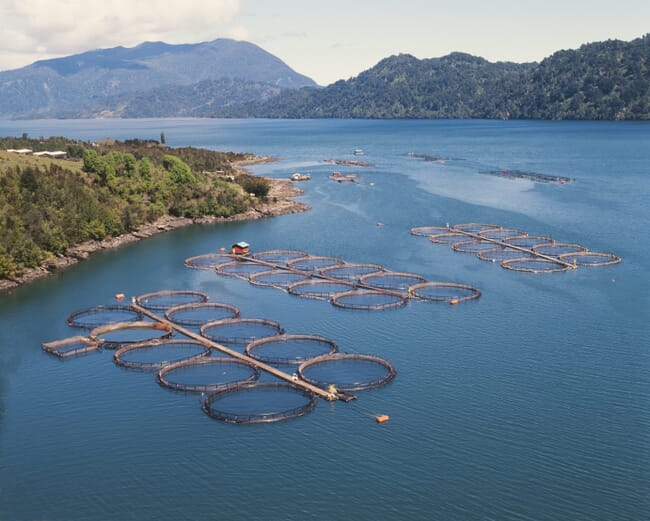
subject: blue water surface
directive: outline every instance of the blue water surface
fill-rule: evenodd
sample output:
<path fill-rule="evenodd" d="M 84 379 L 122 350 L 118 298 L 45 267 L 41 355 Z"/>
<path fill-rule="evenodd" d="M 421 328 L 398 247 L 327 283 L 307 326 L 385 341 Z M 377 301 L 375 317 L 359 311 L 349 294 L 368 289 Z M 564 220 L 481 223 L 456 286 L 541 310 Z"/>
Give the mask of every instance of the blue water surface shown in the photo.
<path fill-rule="evenodd" d="M 193 226 L 95 255 L 88 260 L 44 280 L 0 295 L 0 518 L 4 520 L 193 520 L 197 519 L 302 520 L 650 520 L 650 296 L 650 124 L 614 122 L 261 120 L 152 119 L 146 120 L 0 121 L 0 135 L 64 136 L 86 140 L 140 138 L 158 139 L 164 131 L 168 145 L 251 152 L 280 159 L 252 168 L 255 174 L 287 179 L 295 170 L 312 174 L 300 199 L 312 208 L 308 212 L 249 222 Z M 198 396 L 161 389 L 152 374 L 115 367 L 107 350 L 61 362 L 41 351 L 41 343 L 78 334 L 64 322 L 71 311 L 113 302 L 114 294 L 138 295 L 164 289 L 188 289 L 206 292 L 211 300 L 238 306 L 242 315 L 278 321 L 289 333 L 317 334 L 335 340 L 341 351 L 373 354 L 391 361 L 399 374 L 387 387 L 361 392 L 354 403 L 319 403 L 314 413 L 277 424 L 236 426 L 215 421 L 202 413 Z M 481 299 L 456 305 L 412 302 L 400 309 L 374 312 L 352 311 L 183 266 L 184 258 L 216 251 L 244 239 L 256 250 L 295 249 L 422 275 L 429 280 L 467 283 L 482 289 Z M 466 222 L 494 223 L 621 256 L 619 265 L 540 275 L 514 272 L 409 234 L 411 227 Z M 574 179 L 565 185 L 480 174 L 497 169 L 523 170 Z M 335 183 L 327 178 L 333 170 L 359 174 L 360 183 Z M 365 160 L 373 164 L 365 168 L 325 163 L 326 158 Z M 410 152 L 440 156 L 441 161 L 427 161 L 406 155 Z M 390 414 L 389 423 L 375 424 L 375 414 Z"/>

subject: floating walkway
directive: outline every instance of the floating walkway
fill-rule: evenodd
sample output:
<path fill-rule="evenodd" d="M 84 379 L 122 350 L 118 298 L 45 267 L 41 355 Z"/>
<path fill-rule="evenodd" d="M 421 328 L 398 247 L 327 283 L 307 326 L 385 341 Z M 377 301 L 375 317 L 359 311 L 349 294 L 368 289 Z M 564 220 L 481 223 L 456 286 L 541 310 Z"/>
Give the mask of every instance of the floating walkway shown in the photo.
<path fill-rule="evenodd" d="M 432 226 L 415 227 L 410 230 L 412 235 L 428 237 L 431 242 L 450 245 L 455 251 L 475 254 L 479 259 L 494 262 L 499 262 L 503 268 L 521 272 L 542 273 L 562 272 L 582 266 L 592 267 L 616 264 L 622 261 L 619 256 L 609 253 L 591 252 L 583 245 L 558 242 L 551 237 L 531 235 L 521 230 L 506 228 L 494 224 L 480 223 L 464 223 L 446 227 Z"/>
<path fill-rule="evenodd" d="M 469 285 L 450 282 L 430 282 L 418 274 L 389 271 L 381 265 L 350 263 L 335 257 L 314 256 L 302 251 L 290 250 L 271 250 L 255 253 L 249 257 L 226 254 L 209 253 L 185 259 L 184 265 L 190 268 L 211 270 L 220 275 L 240 278 L 255 285 L 272 287 L 300 297 L 325 300 L 338 307 L 361 310 L 383 310 L 403 306 L 411 299 L 431 302 L 435 301 L 455 304 L 480 297 L 480 290 Z"/>

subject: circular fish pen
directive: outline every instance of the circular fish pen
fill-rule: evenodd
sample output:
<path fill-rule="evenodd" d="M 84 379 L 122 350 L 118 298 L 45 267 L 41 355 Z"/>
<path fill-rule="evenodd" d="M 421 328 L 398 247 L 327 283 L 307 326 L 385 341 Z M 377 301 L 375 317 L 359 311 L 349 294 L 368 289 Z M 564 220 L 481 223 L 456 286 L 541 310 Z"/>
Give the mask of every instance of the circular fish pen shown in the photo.
<path fill-rule="evenodd" d="M 288 262 L 288 267 L 298 270 L 310 272 L 319 272 L 327 268 L 343 265 L 345 261 L 339 258 L 322 256 L 308 256 L 310 257 L 294 259 Z"/>
<path fill-rule="evenodd" d="M 554 243 L 552 244 L 543 244 L 531 247 L 535 253 L 551 256 L 555 256 L 559 257 L 563 254 L 582 252 L 588 251 L 586 247 L 578 244 L 564 243 Z"/>
<path fill-rule="evenodd" d="M 338 307 L 348 309 L 373 311 L 389 309 L 404 306 L 407 301 L 407 296 L 379 290 L 352 290 L 334 295 L 331 300 L 332 304 Z"/>
<path fill-rule="evenodd" d="M 321 274 L 328 277 L 349 281 L 357 282 L 362 276 L 385 271 L 383 266 L 375 264 L 353 263 L 344 263 L 346 264 L 331 267 L 321 270 Z"/>
<path fill-rule="evenodd" d="M 411 228 L 410 232 L 412 235 L 419 236 L 427 237 L 433 234 L 447 233 L 448 229 L 444 227 L 434 226 L 424 226 L 418 227 Z"/>
<path fill-rule="evenodd" d="M 215 268 L 216 273 L 220 275 L 239 278 L 247 281 L 251 275 L 269 270 L 268 266 L 263 265 L 252 262 L 248 262 L 244 260 L 236 260 L 238 261 L 233 261 L 220 265 Z"/>
<path fill-rule="evenodd" d="M 307 274 L 280 269 L 274 269 L 256 273 L 250 276 L 249 281 L 252 284 L 260 286 L 267 286 L 285 290 L 293 284 L 307 280 L 311 277 Z"/>
<path fill-rule="evenodd" d="M 63 359 L 89 352 L 94 351 L 99 349 L 99 342 L 89 338 L 81 336 L 73 336 L 65 339 L 43 343 L 41 348 L 48 353 Z"/>
<path fill-rule="evenodd" d="M 520 238 L 528 235 L 527 233 L 521 230 L 504 228 L 500 228 L 491 230 L 490 229 L 479 232 L 478 231 L 478 235 L 485 238 L 500 241 L 504 241 L 509 238 Z"/>
<path fill-rule="evenodd" d="M 90 339 L 98 342 L 102 348 L 111 349 L 116 349 L 132 343 L 156 340 L 162 340 L 171 336 L 173 330 L 170 325 L 158 322 L 135 321 L 137 322 L 121 322 L 97 327 L 90 331 L 89 335 Z"/>
<path fill-rule="evenodd" d="M 461 233 L 455 233 L 446 231 L 446 232 L 437 234 L 433 234 L 428 237 L 431 242 L 442 244 L 452 244 L 456 242 L 460 242 L 468 239 L 468 236 Z"/>
<path fill-rule="evenodd" d="M 255 382 L 259 377 L 259 370 L 253 366 L 232 358 L 218 357 L 205 357 L 200 359 L 187 362 L 180 362 L 166 366 L 158 371 L 156 379 L 161 386 L 177 391 L 192 392 L 210 392 L 235 388 Z"/>
<path fill-rule="evenodd" d="M 251 343 L 246 347 L 246 354 L 252 358 L 261 362 L 272 364 L 300 364 L 315 357 L 337 352 L 338 348 L 335 342 L 326 338 L 314 335 L 279 335 L 258 340 Z"/>
<path fill-rule="evenodd" d="M 209 356 L 211 349 L 193 340 L 168 339 L 160 341 L 135 343 L 120 348 L 113 354 L 113 360 L 117 365 L 128 368 L 140 370 L 158 370 L 171 364 L 191 361 Z"/>
<path fill-rule="evenodd" d="M 540 236 L 536 236 L 526 235 L 528 236 L 515 237 L 511 237 L 504 240 L 507 244 L 527 249 L 533 249 L 540 246 L 545 245 L 552 245 L 555 241 L 550 237 Z"/>
<path fill-rule="evenodd" d="M 351 290 L 355 286 L 349 283 L 341 282 L 332 282 L 327 280 L 317 279 L 310 279 L 298 282 L 291 285 L 287 288 L 288 293 L 301 297 L 323 300 L 328 300 L 336 294 Z"/>
<path fill-rule="evenodd" d="M 101 326 L 120 322 L 139 321 L 143 318 L 142 314 L 130 306 L 126 305 L 108 305 L 106 306 L 97 306 L 77 311 L 70 314 L 67 319 L 68 326 L 83 329 L 93 329 Z"/>
<path fill-rule="evenodd" d="M 476 299 L 481 296 L 480 290 L 469 285 L 449 282 L 425 282 L 411 287 L 409 291 L 413 296 L 426 301 L 437 301 L 453 303 L 455 304 L 461 302 Z"/>
<path fill-rule="evenodd" d="M 199 327 L 207 323 L 228 318 L 237 318 L 241 315 L 239 309 L 228 304 L 204 302 L 202 303 L 195 303 L 185 304 L 168 309 L 165 313 L 165 318 L 170 321 L 182 326 Z"/>
<path fill-rule="evenodd" d="M 372 355 L 336 353 L 334 354 L 321 356 L 302 363 L 297 370 L 300 378 L 313 385 L 324 388 L 333 385 L 338 391 L 351 392 L 376 388 L 384 385 L 391 381 L 396 375 L 395 369 L 388 361 Z"/>
<path fill-rule="evenodd" d="M 386 272 L 374 273 L 360 277 L 360 283 L 366 286 L 371 286 L 374 288 L 378 288 L 390 290 L 403 291 L 416 284 L 426 282 L 426 278 L 417 274 L 398 272 L 384 271 Z"/>
<path fill-rule="evenodd" d="M 284 329 L 276 322 L 264 319 L 252 318 L 233 318 L 210 322 L 201 326 L 200 332 L 202 336 L 218 343 L 239 344 L 248 344 L 261 338 L 280 335 L 284 333 Z"/>
<path fill-rule="evenodd" d="M 533 259 L 537 258 L 534 255 L 525 253 L 521 251 L 509 248 L 499 247 L 486 250 L 477 253 L 477 257 L 482 260 L 490 262 L 502 262 L 508 260 L 515 260 L 527 258 Z"/>
<path fill-rule="evenodd" d="M 495 244 L 492 242 L 477 240 L 464 240 L 466 241 L 456 242 L 451 245 L 453 250 L 458 252 L 475 254 L 482 251 L 491 250 L 495 249 Z"/>
<path fill-rule="evenodd" d="M 484 231 L 498 229 L 502 228 L 499 225 L 486 223 L 463 223 L 452 226 L 454 228 L 465 232 L 477 234 Z"/>
<path fill-rule="evenodd" d="M 500 265 L 504 268 L 516 271 L 535 273 L 550 273 L 567 271 L 570 267 L 570 266 L 557 262 L 540 258 L 531 257 L 529 258 L 515 258 L 502 261 Z"/>
<path fill-rule="evenodd" d="M 621 258 L 611 253 L 587 252 L 576 252 L 572 253 L 565 253 L 558 256 L 562 261 L 571 263 L 577 266 L 584 266 L 591 267 L 613 265 L 621 262 Z"/>
<path fill-rule="evenodd" d="M 259 252 L 252 255 L 252 258 L 272 264 L 277 265 L 287 265 L 290 261 L 307 257 L 309 256 L 307 252 L 292 250 L 269 250 L 267 251 Z"/>
<path fill-rule="evenodd" d="M 136 302 L 143 308 L 154 311 L 165 311 L 170 308 L 184 304 L 200 302 L 206 302 L 208 299 L 208 295 L 202 292 L 187 290 L 163 290 L 142 295 L 137 297 Z"/>
<path fill-rule="evenodd" d="M 256 383 L 258 384 L 243 385 L 215 392 L 204 397 L 202 407 L 203 411 L 212 418 L 230 423 L 242 424 L 267 423 L 282 421 L 302 416 L 313 410 L 316 405 L 316 395 L 302 388 L 286 383 Z"/>
<path fill-rule="evenodd" d="M 212 253 L 205 254 L 196 256 L 185 259 L 184 266 L 189 268 L 196 269 L 213 270 L 222 264 L 224 264 L 232 261 L 232 257 L 226 254 Z"/>

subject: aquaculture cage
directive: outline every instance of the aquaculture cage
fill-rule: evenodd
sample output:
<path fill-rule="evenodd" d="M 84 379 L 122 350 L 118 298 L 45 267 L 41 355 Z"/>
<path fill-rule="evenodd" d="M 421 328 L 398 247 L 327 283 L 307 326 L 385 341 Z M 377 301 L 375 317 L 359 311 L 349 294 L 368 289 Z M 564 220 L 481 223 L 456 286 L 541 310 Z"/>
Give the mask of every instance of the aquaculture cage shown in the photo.
<path fill-rule="evenodd" d="M 575 252 L 573 253 L 566 253 L 559 255 L 560 260 L 566 262 L 573 264 L 576 266 L 584 266 L 591 267 L 611 265 L 616 264 L 621 262 L 621 258 L 611 253 L 589 252 Z"/>
<path fill-rule="evenodd" d="M 211 352 L 210 348 L 192 340 L 172 339 L 149 341 L 131 344 L 118 349 L 113 356 L 113 361 L 118 365 L 128 368 L 142 370 L 158 370 L 173 363 L 186 362 L 208 356 Z"/>
<path fill-rule="evenodd" d="M 529 258 L 536 258 L 535 256 L 515 249 L 504 247 L 495 246 L 495 248 L 481 251 L 476 254 L 478 258 L 485 261 L 496 262 L 501 262 L 507 260 Z"/>
<path fill-rule="evenodd" d="M 340 308 L 371 311 L 376 310 L 384 310 L 402 306 L 407 302 L 408 296 L 380 290 L 352 290 L 334 295 L 331 300 L 332 304 Z"/>
<path fill-rule="evenodd" d="M 178 391 L 191 392 L 209 392 L 234 388 L 255 382 L 259 377 L 259 370 L 255 367 L 244 362 L 233 358 L 217 357 L 205 357 L 195 360 L 176 363 L 163 367 L 158 371 L 156 379 L 161 386 Z"/>
<path fill-rule="evenodd" d="M 335 354 L 325 355 L 309 360 L 301 364 L 298 369 L 298 376 L 307 382 L 319 387 L 327 388 L 332 384 L 338 391 L 350 392 L 370 389 L 382 386 L 391 381 L 396 375 L 395 367 L 386 360 L 372 355 L 336 353 Z"/>
<path fill-rule="evenodd" d="M 461 223 L 453 226 L 453 229 L 455 229 L 470 233 L 477 234 L 489 230 L 500 229 L 501 227 L 499 225 L 486 223 Z"/>
<path fill-rule="evenodd" d="M 77 311 L 70 314 L 67 319 L 67 324 L 71 327 L 86 329 L 92 329 L 101 326 L 120 322 L 139 321 L 143 319 L 143 314 L 128 305 L 107 305 L 93 307 Z"/>
<path fill-rule="evenodd" d="M 578 244 L 566 243 L 554 243 L 552 244 L 544 244 L 533 246 L 532 249 L 535 253 L 551 256 L 558 257 L 563 254 L 582 252 L 588 251 L 586 247 Z"/>
<path fill-rule="evenodd" d="M 323 300 L 328 300 L 336 294 L 348 291 L 355 287 L 352 283 L 344 282 L 337 282 L 320 279 L 310 279 L 302 281 L 289 285 L 287 290 L 290 294 L 306 298 L 318 299 Z"/>
<path fill-rule="evenodd" d="M 227 276 L 239 278 L 247 281 L 251 275 L 269 270 L 268 266 L 248 261 L 242 259 L 219 265 L 215 270 L 217 274 Z"/>
<path fill-rule="evenodd" d="M 253 254 L 251 258 L 276 265 L 287 265 L 290 261 L 306 257 L 308 257 L 308 253 L 302 251 L 290 250 L 270 250 Z"/>
<path fill-rule="evenodd" d="M 329 267 L 321 270 L 321 274 L 328 277 L 355 282 L 359 280 L 362 276 L 385 271 L 385 269 L 382 265 L 363 263 L 346 263 L 342 265 Z"/>
<path fill-rule="evenodd" d="M 230 318 L 237 318 L 241 315 L 239 309 L 231 305 L 222 303 L 200 302 L 202 303 L 195 303 L 185 304 L 168 309 L 165 313 L 165 317 L 172 322 L 181 326 L 198 327 L 210 322 Z"/>
<path fill-rule="evenodd" d="M 531 257 L 529 258 L 516 258 L 502 261 L 500 265 L 504 268 L 516 271 L 535 273 L 545 273 L 562 272 L 570 269 L 571 266 L 558 262 L 541 258 Z"/>
<path fill-rule="evenodd" d="M 310 279 L 310 275 L 306 273 L 295 272 L 285 269 L 273 269 L 250 275 L 249 282 L 254 285 L 274 287 L 280 289 L 285 290 L 293 284 Z"/>
<path fill-rule="evenodd" d="M 121 322 L 97 327 L 90 331 L 89 336 L 92 340 L 96 340 L 102 348 L 112 349 L 116 349 L 131 343 L 165 339 L 170 337 L 173 331 L 170 325 L 157 322 L 135 321 L 137 322 Z"/>
<path fill-rule="evenodd" d="M 309 257 L 295 259 L 288 262 L 288 267 L 298 270 L 310 272 L 318 272 L 324 269 L 335 266 L 339 266 L 345 263 L 345 260 L 333 257 L 319 256 L 307 256 Z"/>
<path fill-rule="evenodd" d="M 525 231 L 515 229 L 503 228 L 498 228 L 500 229 L 486 230 L 482 231 L 478 233 L 481 237 L 488 239 L 492 239 L 498 241 L 503 241 L 506 239 L 515 237 L 520 238 L 527 235 Z"/>
<path fill-rule="evenodd" d="M 471 253 L 475 254 L 483 251 L 492 250 L 498 247 L 493 242 L 477 240 L 471 239 L 473 240 L 466 240 L 458 242 L 452 243 L 452 249 L 455 251 L 465 253 Z"/>
<path fill-rule="evenodd" d="M 427 237 L 433 234 L 445 233 L 449 231 L 446 227 L 432 226 L 422 226 L 418 227 L 411 228 L 410 233 L 416 236 L 422 236 Z"/>
<path fill-rule="evenodd" d="M 48 342 L 42 344 L 42 349 L 48 353 L 63 359 L 89 352 L 99 349 L 99 342 L 93 339 L 81 336 L 75 336 L 64 339 Z"/>
<path fill-rule="evenodd" d="M 297 335 L 279 335 L 258 340 L 251 343 L 246 347 L 246 354 L 252 358 L 261 362 L 272 364 L 300 364 L 310 359 L 327 354 L 331 354 L 337 352 L 337 344 L 333 341 L 323 337 L 315 335 Z"/>
<path fill-rule="evenodd" d="M 165 311 L 170 308 L 184 304 L 199 302 L 206 302 L 208 299 L 208 295 L 201 292 L 189 290 L 163 290 L 142 295 L 137 297 L 136 302 L 141 306 L 149 310 Z"/>
<path fill-rule="evenodd" d="M 510 237 L 504 240 L 505 243 L 522 248 L 527 249 L 532 249 L 544 245 L 551 245 L 555 242 L 553 238 L 544 236 L 540 236 L 526 235 L 528 236 L 514 237 Z"/>
<path fill-rule="evenodd" d="M 374 288 L 378 288 L 390 290 L 401 291 L 408 290 L 409 287 L 420 283 L 426 282 L 426 278 L 417 274 L 398 272 L 384 271 L 386 272 L 373 273 L 360 277 L 360 283 L 365 286 L 370 286 Z"/>
<path fill-rule="evenodd" d="M 185 259 L 184 266 L 189 268 L 196 269 L 213 270 L 222 264 L 224 264 L 232 261 L 232 257 L 230 255 L 217 253 L 209 253 L 207 254 L 199 255 Z"/>
<path fill-rule="evenodd" d="M 279 335 L 284 333 L 284 329 L 276 322 L 264 319 L 254 318 L 235 318 L 231 319 L 225 319 L 208 323 L 203 325 L 200 330 L 201 335 L 217 343 L 240 344 L 248 344 L 258 339 Z"/>
<path fill-rule="evenodd" d="M 411 287 L 409 291 L 411 295 L 420 299 L 427 301 L 439 301 L 443 302 L 456 303 L 479 298 L 481 294 L 480 290 L 469 285 L 450 282 L 425 282 Z"/>
<path fill-rule="evenodd" d="M 432 242 L 442 244 L 452 244 L 456 242 L 464 241 L 468 240 L 468 236 L 464 234 L 456 232 L 444 232 L 430 235 L 428 239 Z"/>
<path fill-rule="evenodd" d="M 286 383 L 257 383 L 234 387 L 209 394 L 204 397 L 202 407 L 204 412 L 212 418 L 230 423 L 242 424 L 247 423 L 268 423 L 282 421 L 302 416 L 314 409 L 316 405 L 316 396 L 303 388 Z"/>

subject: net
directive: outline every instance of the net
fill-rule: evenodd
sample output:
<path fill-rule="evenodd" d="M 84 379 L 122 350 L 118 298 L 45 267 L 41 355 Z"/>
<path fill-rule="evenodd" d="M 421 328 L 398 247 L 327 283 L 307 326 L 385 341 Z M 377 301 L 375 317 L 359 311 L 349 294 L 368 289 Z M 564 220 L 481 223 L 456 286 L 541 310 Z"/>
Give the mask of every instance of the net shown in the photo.
<path fill-rule="evenodd" d="M 246 354 L 252 358 L 265 363 L 274 364 L 299 364 L 307 360 L 326 354 L 331 354 L 337 352 L 337 346 L 335 342 L 326 338 L 314 335 L 282 335 L 254 341 L 246 347 Z"/>
<path fill-rule="evenodd" d="M 521 248 L 532 249 L 537 246 L 546 245 L 550 245 L 554 243 L 554 239 L 550 237 L 538 236 L 524 236 L 520 237 L 511 237 L 503 241 L 511 245 L 521 247 Z"/>
<path fill-rule="evenodd" d="M 559 256 L 566 253 L 571 253 L 582 252 L 587 251 L 587 248 L 583 246 L 578 244 L 564 243 L 555 243 L 553 244 L 545 244 L 534 246 L 532 248 L 534 252 L 550 256 Z"/>
<path fill-rule="evenodd" d="M 162 368 L 157 374 L 157 381 L 161 386 L 178 391 L 193 392 L 209 392 L 233 388 L 255 382 L 259 376 L 259 372 L 255 367 L 238 360 L 230 358 L 212 357 L 206 357 L 196 360 L 172 364 Z"/>
<path fill-rule="evenodd" d="M 547 273 L 560 272 L 568 270 L 570 266 L 548 260 L 539 258 L 516 258 L 508 260 L 504 260 L 501 264 L 504 268 L 516 271 L 536 273 Z"/>
<path fill-rule="evenodd" d="M 42 349 L 48 353 L 63 359 L 78 355 L 99 349 L 99 342 L 89 338 L 81 336 L 72 337 L 60 340 L 48 342 L 42 344 Z"/>
<path fill-rule="evenodd" d="M 201 255 L 188 258 L 184 261 L 184 266 L 194 269 L 215 270 L 219 265 L 233 261 L 232 257 L 225 254 L 211 253 Z"/>
<path fill-rule="evenodd" d="M 137 343 L 122 347 L 113 354 L 113 362 L 123 367 L 141 370 L 158 370 L 168 365 L 202 358 L 210 354 L 210 349 L 195 341 L 170 339 L 160 341 Z"/>
<path fill-rule="evenodd" d="M 497 262 L 501 262 L 506 260 L 528 258 L 536 258 L 532 255 L 529 255 L 521 251 L 509 248 L 497 247 L 490 250 L 485 250 L 476 254 L 478 258 L 485 261 Z"/>
<path fill-rule="evenodd" d="M 476 240 L 468 240 L 459 242 L 452 243 L 452 249 L 458 252 L 469 253 L 477 253 L 482 251 L 495 249 L 496 245 L 492 242 Z"/>
<path fill-rule="evenodd" d="M 463 223 L 452 226 L 453 228 L 467 232 L 477 234 L 489 230 L 498 229 L 502 228 L 500 226 L 495 224 L 479 223 Z"/>
<path fill-rule="evenodd" d="M 196 303 L 186 304 L 168 309 L 165 313 L 165 317 L 169 320 L 179 325 L 197 327 L 209 322 L 215 321 L 228 318 L 236 318 L 240 316 L 238 308 L 227 304 L 203 302 L 205 303 Z"/>
<path fill-rule="evenodd" d="M 421 283 L 426 282 L 426 278 L 416 274 L 386 271 L 362 276 L 360 279 L 361 284 L 377 288 L 393 290 L 407 290 L 410 286 Z"/>
<path fill-rule="evenodd" d="M 115 349 L 131 343 L 148 341 L 167 338 L 171 336 L 172 332 L 172 327 L 166 324 L 154 322 L 136 321 L 138 322 L 123 322 L 100 326 L 91 330 L 88 336 L 93 340 L 98 341 L 101 347 L 109 349 Z"/>
<path fill-rule="evenodd" d="M 521 230 L 504 228 L 500 228 L 498 229 L 481 231 L 479 234 L 482 237 L 502 241 L 507 238 L 513 238 L 515 237 L 520 238 L 527 235 L 527 233 Z"/>
<path fill-rule="evenodd" d="M 329 300 L 333 295 L 347 291 L 354 287 L 351 284 L 343 282 L 331 282 L 326 280 L 310 279 L 292 284 L 286 289 L 290 294 L 306 298 L 310 298 L 324 300 Z"/>
<path fill-rule="evenodd" d="M 212 418 L 230 423 L 268 423 L 281 421 L 302 416 L 314 409 L 316 405 L 316 398 L 314 394 L 291 384 L 279 383 L 258 383 L 250 385 L 244 385 L 223 390 L 205 396 L 203 402 L 203 411 Z"/>
<path fill-rule="evenodd" d="M 321 356 L 305 362 L 299 366 L 298 371 L 299 377 L 313 385 L 325 388 L 332 385 L 338 390 L 348 392 L 370 389 L 382 386 L 391 381 L 396 375 L 395 369 L 388 361 L 372 355 L 335 353 L 335 354 Z"/>
<path fill-rule="evenodd" d="M 225 319 L 204 324 L 200 329 L 201 335 L 211 340 L 219 343 L 248 344 L 258 339 L 283 334 L 285 330 L 276 322 L 264 319 L 252 318 L 236 318 L 232 319 Z"/>
<path fill-rule="evenodd" d="M 276 265 L 287 265 L 290 261 L 306 257 L 309 255 L 305 252 L 293 250 L 270 250 L 253 254 L 252 258 Z"/>
<path fill-rule="evenodd" d="M 363 290 L 352 290 L 334 295 L 331 300 L 332 304 L 338 307 L 349 309 L 364 310 L 383 310 L 402 306 L 407 302 L 407 297 L 396 294 L 383 291 Z"/>
<path fill-rule="evenodd" d="M 448 229 L 444 227 L 434 226 L 423 226 L 411 228 L 410 233 L 416 236 L 423 236 L 427 237 L 433 234 L 447 233 Z"/>
<path fill-rule="evenodd" d="M 452 303 L 458 303 L 464 301 L 475 299 L 480 297 L 481 293 L 477 288 L 468 285 L 449 282 L 425 282 L 427 283 L 418 284 L 410 288 L 411 295 L 426 301 L 439 301 Z"/>
<path fill-rule="evenodd" d="M 384 267 L 376 264 L 351 263 L 347 263 L 340 266 L 334 266 L 322 270 L 320 274 L 333 278 L 349 281 L 358 281 L 362 276 L 374 273 L 385 271 Z"/>
<path fill-rule="evenodd" d="M 257 264 L 252 262 L 248 262 L 244 260 L 240 260 L 238 261 L 234 261 L 221 265 L 216 268 L 216 273 L 226 276 L 235 277 L 245 280 L 248 280 L 251 275 L 269 270 L 268 266 Z"/>
<path fill-rule="evenodd" d="M 562 261 L 571 263 L 577 266 L 586 266 L 590 267 L 611 265 L 616 264 L 621 262 L 621 258 L 611 253 L 587 252 L 576 252 L 574 253 L 569 253 L 561 254 L 559 257 Z"/>
<path fill-rule="evenodd" d="M 309 275 L 307 274 L 277 269 L 279 270 L 269 270 L 251 275 L 249 280 L 251 284 L 262 286 L 269 286 L 285 290 L 292 284 L 309 279 Z"/>
<path fill-rule="evenodd" d="M 288 266 L 297 270 L 312 272 L 318 272 L 326 268 L 342 265 L 345 261 L 339 258 L 329 257 L 310 256 L 304 259 L 300 258 L 288 262 Z"/>
<path fill-rule="evenodd" d="M 429 236 L 429 240 L 435 243 L 446 244 L 452 244 L 456 242 L 467 241 L 469 237 L 461 233 L 445 232 L 446 233 L 433 234 Z"/>
<path fill-rule="evenodd" d="M 110 305 L 106 306 L 98 306 L 85 309 L 74 312 L 67 317 L 67 324 L 72 327 L 84 329 L 92 329 L 100 326 L 119 322 L 138 321 L 142 319 L 142 314 L 130 306 L 124 305 Z"/>
<path fill-rule="evenodd" d="M 201 292 L 188 290 L 163 290 L 142 295 L 138 297 L 136 301 L 141 306 L 149 310 L 154 310 L 165 311 L 172 307 L 184 304 L 198 302 L 206 302 L 208 298 L 207 294 Z"/>

